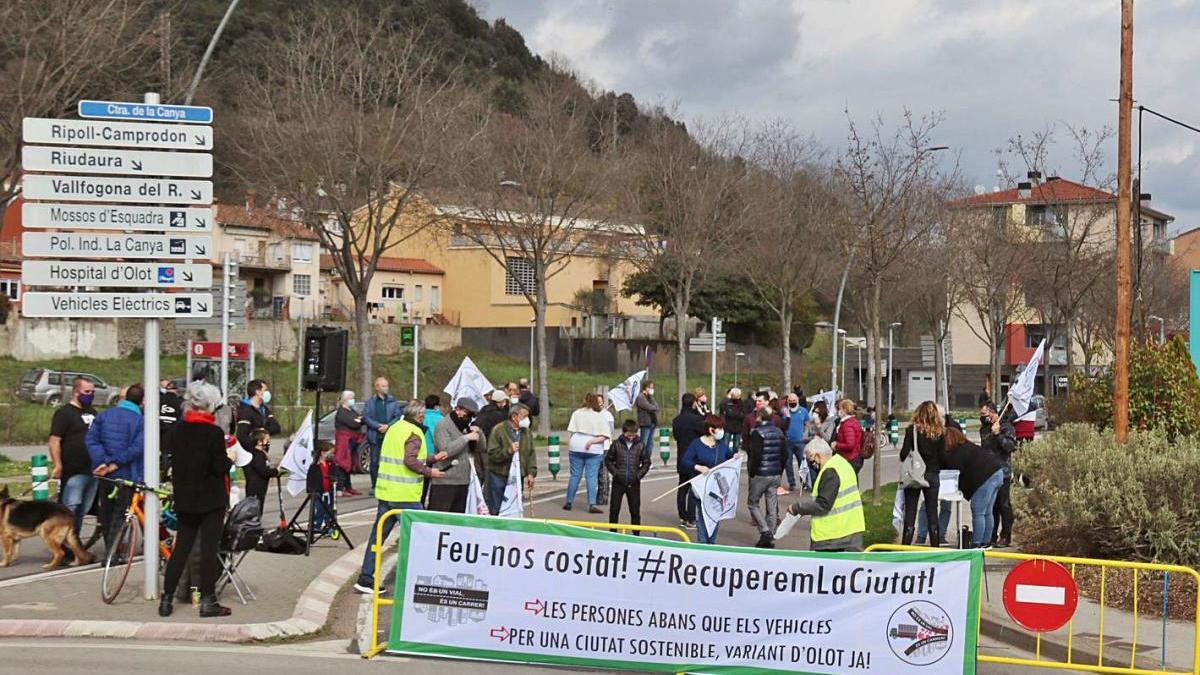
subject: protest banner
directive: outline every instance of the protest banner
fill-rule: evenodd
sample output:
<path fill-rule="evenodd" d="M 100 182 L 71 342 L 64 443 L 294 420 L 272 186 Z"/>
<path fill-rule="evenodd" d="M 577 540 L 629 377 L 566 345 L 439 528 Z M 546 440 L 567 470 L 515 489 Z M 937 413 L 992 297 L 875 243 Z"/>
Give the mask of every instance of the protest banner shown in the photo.
<path fill-rule="evenodd" d="M 647 370 L 640 370 L 629 377 L 620 384 L 608 391 L 606 395 L 617 411 L 632 410 L 641 389 L 641 384 L 647 374 Z"/>
<path fill-rule="evenodd" d="M 974 674 L 983 553 L 976 550 L 828 554 L 704 545 L 624 535 L 544 521 L 491 518 L 424 511 L 403 512 L 388 652 L 460 658 L 642 671 L 715 673 L 725 675 L 778 672 L 832 674 L 921 672 L 936 675 Z"/>
<path fill-rule="evenodd" d="M 443 391 L 449 396 L 449 400 L 452 406 L 461 398 L 470 398 L 481 407 L 486 406 L 494 387 L 469 357 L 464 357 L 459 367 Z"/>
<path fill-rule="evenodd" d="M 313 434 L 312 413 L 310 410 L 301 424 L 293 435 L 283 458 L 280 463 L 280 468 L 288 471 L 286 490 L 293 496 L 297 496 L 307 491 L 306 479 L 308 470 L 311 465 L 313 457 Z"/>

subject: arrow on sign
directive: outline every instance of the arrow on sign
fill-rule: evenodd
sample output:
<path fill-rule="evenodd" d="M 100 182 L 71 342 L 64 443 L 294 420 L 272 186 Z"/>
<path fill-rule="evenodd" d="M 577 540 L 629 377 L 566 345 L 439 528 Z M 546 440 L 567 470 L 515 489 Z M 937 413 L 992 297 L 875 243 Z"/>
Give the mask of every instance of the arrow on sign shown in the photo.
<path fill-rule="evenodd" d="M 200 200 L 201 198 L 201 193 L 197 190 L 191 190 L 190 192 L 193 200 Z"/>
<path fill-rule="evenodd" d="M 194 276 L 191 272 L 185 271 L 182 274 L 184 281 L 189 282 L 194 281 Z"/>
<path fill-rule="evenodd" d="M 197 254 L 201 256 L 206 256 L 206 247 L 202 244 L 197 244 Z"/>
<path fill-rule="evenodd" d="M 198 227 L 207 227 L 207 223 L 206 219 L 199 217 L 195 218 L 195 225 Z"/>
<path fill-rule="evenodd" d="M 494 628 L 489 631 L 489 636 L 498 639 L 503 642 L 508 639 L 510 633 L 508 629 L 504 627 Z"/>
<path fill-rule="evenodd" d="M 136 171 L 143 171 L 143 164 L 139 161 L 135 160 L 131 162 L 132 168 Z"/>
<path fill-rule="evenodd" d="M 208 312 L 208 308 L 207 304 L 201 301 L 197 301 L 196 305 L 198 313 L 202 314 Z"/>
<path fill-rule="evenodd" d="M 545 602 L 539 599 L 534 601 L 525 601 L 524 606 L 525 610 L 530 612 L 536 615 L 540 615 L 545 609 Z"/>
<path fill-rule="evenodd" d="M 203 146 L 205 145 L 203 137 L 198 135 L 194 135 L 195 143 L 198 146 Z"/>

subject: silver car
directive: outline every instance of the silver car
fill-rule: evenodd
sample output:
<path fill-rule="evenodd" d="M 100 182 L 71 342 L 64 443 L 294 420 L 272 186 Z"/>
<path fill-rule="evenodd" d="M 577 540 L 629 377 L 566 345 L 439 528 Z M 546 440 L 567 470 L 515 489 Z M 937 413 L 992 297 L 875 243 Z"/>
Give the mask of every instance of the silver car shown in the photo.
<path fill-rule="evenodd" d="M 100 405 L 115 405 L 119 400 L 119 387 L 107 384 L 97 376 L 87 373 L 64 371 L 57 371 L 40 368 L 36 368 L 26 372 L 22 378 L 17 394 L 18 399 L 54 406 L 62 404 L 65 390 L 69 396 L 70 389 L 76 377 L 82 377 L 92 382 L 95 388 L 95 404 Z"/>

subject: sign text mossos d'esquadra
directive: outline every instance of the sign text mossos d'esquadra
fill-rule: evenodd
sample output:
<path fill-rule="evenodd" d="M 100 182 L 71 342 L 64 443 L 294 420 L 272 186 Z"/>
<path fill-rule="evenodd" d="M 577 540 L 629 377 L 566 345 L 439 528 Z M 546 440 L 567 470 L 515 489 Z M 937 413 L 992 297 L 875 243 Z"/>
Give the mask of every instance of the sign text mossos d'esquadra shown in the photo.
<path fill-rule="evenodd" d="M 212 283 L 212 266 L 206 263 L 195 264 L 164 262 L 117 262 L 38 260 L 24 260 L 21 269 L 21 283 L 26 286 L 49 286 L 53 287 L 82 286 L 132 288 L 189 288 L 208 289 Z"/>
<path fill-rule="evenodd" d="M 213 120 L 213 112 L 211 107 L 203 106 L 194 106 L 88 100 L 80 100 L 77 106 L 78 114 L 86 118 L 145 120 L 154 121 L 169 121 L 196 124 L 211 124 Z"/>
<path fill-rule="evenodd" d="M 44 118 L 23 118 L 23 139 L 24 143 L 60 145 L 122 147 L 180 150 L 211 150 L 213 146 L 213 127 L 129 122 L 114 122 L 90 120 L 75 120 Z"/>
<path fill-rule="evenodd" d="M 118 150 L 94 148 L 25 145 L 22 149 L 22 166 L 25 171 L 45 172 L 147 176 L 170 176 L 208 178 L 212 176 L 212 158 L 210 153 L 187 153 L 122 149 Z"/>
<path fill-rule="evenodd" d="M 23 187 L 23 196 L 28 199 L 97 202 L 121 202 L 187 204 L 212 204 L 212 181 L 135 178 L 111 178 L 87 176 L 52 175 L 25 175 Z"/>
<path fill-rule="evenodd" d="M 186 232 L 211 232 L 213 219 L 212 207 L 166 207 L 119 205 L 100 205 L 24 202 L 21 206 L 22 225 L 26 228 L 35 228 L 127 230 Z"/>
<path fill-rule="evenodd" d="M 209 293 L 147 293 L 143 292 L 115 293 L 32 292 L 22 294 L 22 315 L 28 317 L 48 318 L 57 317 L 138 318 L 211 317 L 214 298 Z"/>
<path fill-rule="evenodd" d="M 27 232 L 22 234 L 22 252 L 25 257 L 128 259 L 208 259 L 212 250 L 212 237 L 200 235 L 184 236 L 141 234 L 107 234 Z"/>

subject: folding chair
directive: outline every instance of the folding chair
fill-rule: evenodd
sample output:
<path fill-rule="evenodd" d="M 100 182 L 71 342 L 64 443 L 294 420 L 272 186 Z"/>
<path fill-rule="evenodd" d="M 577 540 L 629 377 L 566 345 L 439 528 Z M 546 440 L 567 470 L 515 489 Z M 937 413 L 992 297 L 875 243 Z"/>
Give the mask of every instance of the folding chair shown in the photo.
<path fill-rule="evenodd" d="M 219 598 L 226 586 L 232 584 L 243 606 L 247 603 L 246 596 L 256 600 L 256 596 L 238 572 L 238 568 L 248 554 L 256 548 L 261 540 L 264 532 L 260 521 L 236 523 L 233 511 L 226 521 L 218 553 L 222 571 L 215 591 Z"/>

